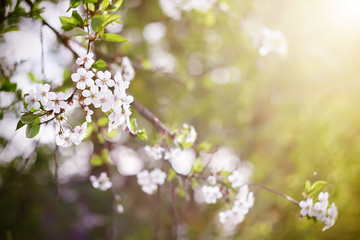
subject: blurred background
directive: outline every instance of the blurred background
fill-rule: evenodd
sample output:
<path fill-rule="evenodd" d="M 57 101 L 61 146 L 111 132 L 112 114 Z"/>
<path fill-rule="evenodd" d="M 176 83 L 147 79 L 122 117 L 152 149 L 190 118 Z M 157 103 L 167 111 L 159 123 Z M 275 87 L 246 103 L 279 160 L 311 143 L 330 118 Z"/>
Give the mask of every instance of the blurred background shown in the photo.
<path fill-rule="evenodd" d="M 335 225 L 325 232 L 321 231 L 323 224 L 299 218 L 300 208 L 273 194 L 255 189 L 255 205 L 232 236 L 224 233 L 218 221 L 218 210 L 224 206 L 223 202 L 212 205 L 189 203 L 185 197 L 178 197 L 176 204 L 179 211 L 181 239 L 360 239 L 360 191 L 358 178 L 360 171 L 360 113 L 357 108 L 360 97 L 360 0 L 246 0 L 160 1 L 125 0 L 119 12 L 122 16 L 122 26 L 109 26 L 107 30 L 125 36 L 129 42 L 119 44 L 100 42 L 95 43 L 96 57 L 112 63 L 109 68 L 116 70 L 118 56 L 129 56 L 137 73 L 130 87 L 131 94 L 158 117 L 172 130 L 184 123 L 194 125 L 198 133 L 198 141 L 206 141 L 212 144 L 214 150 L 226 146 L 243 161 L 249 161 L 253 166 L 253 182 L 266 185 L 302 201 L 305 181 L 325 180 L 329 183 L 324 189 L 330 193 L 330 202 L 334 201 L 338 207 L 339 215 Z M 173 214 L 168 190 L 166 184 L 156 196 L 149 196 L 142 192 L 133 174 L 144 166 L 137 149 L 156 143 L 158 136 L 153 126 L 134 110 L 138 125 L 146 128 L 150 141 L 146 142 L 127 137 L 123 132 L 111 140 L 113 167 L 113 184 L 125 209 L 123 214 L 115 214 L 111 206 L 112 194 L 93 189 L 88 179 L 93 167 L 90 163 L 91 154 L 98 144 L 90 138 L 79 146 L 55 149 L 53 127 L 49 123 L 35 139 L 25 139 L 25 128 L 14 132 L 22 110 L 22 101 L 17 100 L 16 94 L 6 91 L 4 82 L 16 83 L 23 94 L 45 80 L 55 89 L 71 93 L 73 87 L 69 76 L 76 68 L 71 52 L 59 45 L 53 32 L 36 20 L 25 18 L 19 21 L 20 31 L 5 33 L 0 39 L 2 89 L 0 93 L 1 118 L 0 128 L 0 239 L 110 239 L 110 234 L 116 239 L 172 239 Z M 41 16 L 62 33 L 59 16 L 70 16 L 68 1 L 41 1 L 40 7 L 45 8 Z M 59 194 L 54 180 L 55 154 L 59 162 Z M 78 53 L 83 53 L 81 38 L 76 40 L 81 44 L 71 43 Z M 121 162 L 118 157 L 130 155 L 136 160 Z M 43 49 L 45 62 L 43 73 L 41 67 Z M 20 2 L 24 9 L 28 9 L 26 2 Z"/>

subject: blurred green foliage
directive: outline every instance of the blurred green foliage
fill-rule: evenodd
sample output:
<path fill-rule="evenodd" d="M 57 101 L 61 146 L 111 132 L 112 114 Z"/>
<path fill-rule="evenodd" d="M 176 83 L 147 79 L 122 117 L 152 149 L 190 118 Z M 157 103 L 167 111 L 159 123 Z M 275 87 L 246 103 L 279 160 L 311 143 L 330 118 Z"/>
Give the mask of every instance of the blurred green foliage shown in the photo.
<path fill-rule="evenodd" d="M 116 56 L 127 55 L 136 64 L 136 76 L 130 88 L 132 95 L 153 112 L 169 127 L 176 128 L 185 122 L 194 125 L 201 140 L 205 140 L 216 146 L 232 146 L 243 160 L 250 160 L 254 165 L 254 182 L 266 185 L 301 200 L 305 181 L 327 180 L 328 184 L 325 189 L 339 208 L 339 216 L 335 225 L 325 232 L 321 232 L 322 224 L 298 219 L 300 209 L 281 198 L 260 190 L 255 191 L 255 204 L 243 223 L 239 225 L 233 239 L 359 239 L 360 191 L 358 178 L 360 171 L 360 113 L 357 109 L 357 103 L 360 99 L 359 45 L 360 33 L 358 24 L 351 28 L 347 25 L 341 26 L 342 19 L 326 14 L 327 4 L 325 0 L 285 1 L 225 1 L 229 6 L 229 12 L 220 11 L 218 5 L 206 13 L 193 11 L 184 13 L 181 20 L 175 21 L 165 16 L 156 1 L 128 0 L 120 9 L 124 26 L 121 35 L 135 29 L 141 32 L 148 23 L 161 21 L 167 29 L 163 44 L 177 60 L 177 66 L 174 73 L 163 73 L 151 70 L 148 53 L 151 46 L 145 41 L 137 43 L 129 41 L 122 43 L 97 42 L 94 48 L 102 50 L 96 55 L 110 64 Z M 50 146 L 39 146 L 34 159 L 23 168 L 26 159 L 19 158 L 6 165 L 0 166 L 0 239 L 110 239 L 111 223 L 116 224 L 114 236 L 118 239 L 172 239 L 173 227 L 175 223 L 168 186 L 164 187 L 158 195 L 148 196 L 141 191 L 134 177 L 116 177 L 124 182 L 119 190 L 126 213 L 113 215 L 111 194 L 93 189 L 87 178 L 74 178 L 68 183 L 60 185 L 60 193 L 57 197 L 54 178 L 49 169 L 53 167 L 53 153 Z M 224 205 L 220 202 L 214 206 L 199 205 L 178 196 L 176 204 L 181 222 L 180 227 L 185 239 L 217 239 L 220 231 L 216 211 Z M 241 24 L 249 18 L 256 19 L 268 27 L 282 31 L 288 40 L 289 48 L 286 56 L 271 54 L 262 58 Z M 238 67 L 241 77 L 235 81 L 219 84 L 212 80 L 213 69 L 227 66 Z M 196 52 L 204 69 L 197 75 L 191 75 L 188 70 L 189 57 Z M 134 111 L 139 125 L 147 130 L 150 143 L 157 135 L 152 125 Z M 143 142 L 131 139 L 127 144 L 136 148 L 143 146 Z M 9 81 L 2 77 L 2 87 L 10 85 Z M 210 41 L 210 35 L 218 35 L 218 40 Z M 8 140 L 2 139 L 1 144 L 6 145 Z M 7 22 L 6 27 L 13 26 Z"/>

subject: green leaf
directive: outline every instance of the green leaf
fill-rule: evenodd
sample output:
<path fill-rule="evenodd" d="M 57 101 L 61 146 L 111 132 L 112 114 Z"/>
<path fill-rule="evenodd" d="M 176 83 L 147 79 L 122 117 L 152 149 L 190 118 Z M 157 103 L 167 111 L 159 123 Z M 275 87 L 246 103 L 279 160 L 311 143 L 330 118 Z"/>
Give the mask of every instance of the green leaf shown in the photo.
<path fill-rule="evenodd" d="M 112 5 L 108 10 L 112 12 L 117 11 L 121 6 L 123 2 L 123 0 L 118 0 L 115 2 L 116 3 Z"/>
<path fill-rule="evenodd" d="M 35 119 L 39 118 L 39 115 L 31 113 L 30 111 L 29 113 L 25 113 L 25 114 L 21 116 L 20 120 L 25 124 L 29 124 L 33 122 Z"/>
<path fill-rule="evenodd" d="M 106 41 L 113 42 L 124 42 L 128 40 L 123 37 L 123 36 L 116 34 L 111 33 L 108 33 L 100 35 L 100 38 Z"/>
<path fill-rule="evenodd" d="M 317 181 L 312 184 L 308 193 L 309 194 L 307 195 L 312 197 L 317 195 L 327 183 L 326 181 Z"/>
<path fill-rule="evenodd" d="M 26 131 L 26 135 L 28 138 L 32 138 L 36 136 L 39 132 L 40 128 L 39 122 L 40 124 L 40 118 L 38 118 L 33 121 L 33 122 L 28 124 L 27 127 Z"/>
<path fill-rule="evenodd" d="M 109 121 L 108 117 L 101 117 L 97 122 L 98 126 L 102 126 L 102 127 L 107 125 Z"/>
<path fill-rule="evenodd" d="M 212 144 L 206 141 L 205 141 L 201 142 L 201 143 L 197 145 L 196 149 L 199 151 L 207 151 L 211 150 L 212 146 Z"/>
<path fill-rule="evenodd" d="M 20 119 L 17 124 L 16 130 L 20 129 L 21 128 L 27 124 L 24 124 Z"/>
<path fill-rule="evenodd" d="M 106 10 L 110 3 L 110 0 L 103 0 L 101 4 L 101 10 L 104 11 Z"/>
<path fill-rule="evenodd" d="M 203 171 L 203 162 L 201 162 L 199 158 L 196 158 L 195 162 L 194 163 L 192 168 L 192 172 L 197 172 L 199 173 Z"/>
<path fill-rule="evenodd" d="M 80 5 L 81 1 L 82 0 L 70 0 L 70 6 L 68 10 L 67 11 L 71 10 L 69 9 L 71 8 L 75 8 Z"/>
<path fill-rule="evenodd" d="M 75 9 L 72 13 L 72 18 L 73 18 L 75 19 L 79 22 L 78 27 L 83 27 L 84 25 L 84 21 L 82 17 L 80 15 Z"/>
<path fill-rule="evenodd" d="M 148 139 L 146 132 L 146 130 L 145 129 L 141 129 L 140 131 L 139 129 L 136 133 L 136 135 L 139 139 L 146 140 Z"/>
<path fill-rule="evenodd" d="M 91 26 L 94 31 L 99 33 L 102 34 L 106 26 L 115 21 L 119 20 L 121 16 L 118 14 L 111 14 L 113 15 L 107 14 L 98 14 L 93 17 L 91 22 Z"/>
<path fill-rule="evenodd" d="M 92 67 L 98 69 L 102 69 L 107 67 L 107 65 L 105 61 L 101 59 L 100 59 L 92 65 Z"/>
<path fill-rule="evenodd" d="M 105 16 L 100 14 L 101 15 L 95 15 L 92 19 L 91 24 L 91 28 L 92 28 L 94 32 L 98 32 L 101 28 L 103 23 L 104 23 L 105 19 Z"/>
<path fill-rule="evenodd" d="M 2 120 L 4 116 L 4 111 L 1 111 L 0 114 L 0 120 Z"/>
<path fill-rule="evenodd" d="M 76 19 L 72 17 L 73 18 L 65 17 L 59 17 L 62 25 L 62 29 L 66 30 L 64 31 L 69 31 L 71 30 L 79 24 L 79 23 Z"/>
<path fill-rule="evenodd" d="M 19 89 L 16 91 L 16 95 L 19 100 L 21 100 L 22 96 L 22 91 L 23 90 Z"/>
<path fill-rule="evenodd" d="M 130 126 L 132 131 L 135 132 L 137 131 L 137 123 L 135 118 L 132 118 L 130 121 Z"/>
<path fill-rule="evenodd" d="M 81 28 L 77 27 L 75 27 L 75 28 L 71 30 L 70 35 L 75 36 L 85 36 L 89 34 L 86 32 L 86 31 Z"/>
<path fill-rule="evenodd" d="M 108 130 L 105 134 L 106 137 L 109 138 L 113 138 L 117 136 L 119 132 L 118 131 L 117 129 L 112 129 L 109 133 Z"/>
<path fill-rule="evenodd" d="M 83 2 L 88 3 L 97 3 L 97 0 L 83 0 Z"/>
<path fill-rule="evenodd" d="M 93 3 L 89 3 L 88 6 L 90 11 L 93 11 L 91 12 L 95 11 L 95 5 Z"/>
<path fill-rule="evenodd" d="M 3 83 L 0 89 L 0 91 L 11 92 L 15 92 L 16 88 L 17 88 L 17 84 L 15 83 L 11 83 L 9 79 L 5 78 L 1 80 L 3 81 Z"/>
<path fill-rule="evenodd" d="M 5 29 L 4 33 L 14 31 L 18 31 L 19 29 L 19 27 L 15 25 L 14 25 L 12 26 L 11 26 Z"/>
<path fill-rule="evenodd" d="M 95 154 L 94 154 L 91 159 L 91 164 L 94 166 L 99 166 L 103 164 L 103 160 L 99 155 Z"/>

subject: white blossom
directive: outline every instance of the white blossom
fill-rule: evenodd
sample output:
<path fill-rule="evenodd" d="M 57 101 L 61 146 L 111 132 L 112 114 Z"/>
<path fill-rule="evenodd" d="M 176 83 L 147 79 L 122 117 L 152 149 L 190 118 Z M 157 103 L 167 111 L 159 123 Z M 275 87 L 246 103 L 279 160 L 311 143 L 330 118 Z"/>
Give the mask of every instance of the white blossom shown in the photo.
<path fill-rule="evenodd" d="M 153 183 L 160 185 L 163 185 L 165 183 L 166 177 L 166 173 L 161 171 L 161 170 L 157 168 L 153 170 L 150 174 L 151 179 Z"/>
<path fill-rule="evenodd" d="M 204 196 L 204 199 L 207 204 L 215 204 L 218 199 L 222 198 L 223 194 L 221 192 L 219 187 L 217 186 L 206 186 L 206 185 L 202 187 L 202 192 Z"/>
<path fill-rule="evenodd" d="M 98 78 L 95 81 L 96 85 L 100 87 L 100 88 L 104 88 L 107 89 L 109 87 L 114 87 L 115 83 L 114 80 L 111 79 L 111 74 L 110 72 L 106 70 L 105 72 L 100 71 L 96 73 Z"/>
<path fill-rule="evenodd" d="M 245 185 L 240 188 L 233 206 L 232 209 L 220 212 L 219 215 L 219 220 L 222 224 L 227 225 L 232 225 L 234 226 L 241 223 L 244 219 L 246 214 L 248 213 L 250 208 L 253 206 L 254 202 L 254 197 L 253 192 L 249 192 L 248 186 L 246 185 Z"/>
<path fill-rule="evenodd" d="M 36 99 L 38 99 L 44 107 L 45 106 L 49 100 L 48 94 L 49 96 L 49 94 L 53 96 L 56 94 L 52 92 L 48 92 L 50 91 L 50 86 L 49 84 L 46 84 L 42 85 L 38 85 L 37 88 L 36 95 Z"/>
<path fill-rule="evenodd" d="M 25 98 L 25 103 L 27 103 L 28 104 L 27 109 L 30 110 L 32 109 L 37 110 L 40 108 L 40 102 L 39 104 L 38 99 L 36 95 L 33 90 L 30 90 L 29 95 L 28 94 Z"/>
<path fill-rule="evenodd" d="M 166 174 L 159 169 L 155 169 L 151 172 L 147 171 L 149 170 L 144 170 L 141 172 L 137 174 L 137 181 L 138 183 L 141 187 L 144 192 L 150 195 L 151 195 L 157 190 L 158 186 L 159 185 L 163 185 L 165 181 L 166 177 Z"/>
<path fill-rule="evenodd" d="M 87 85 L 89 87 L 90 87 L 94 85 L 94 82 L 92 78 L 95 74 L 91 71 L 88 71 L 84 68 L 79 68 L 75 74 L 74 72 L 71 76 L 72 81 L 77 83 L 76 87 L 81 90 L 85 89 Z"/>
<path fill-rule="evenodd" d="M 328 208 L 328 200 L 329 194 L 326 192 L 320 192 L 318 198 L 319 201 L 314 204 L 313 203 L 313 199 L 309 198 L 300 202 L 299 205 L 301 208 L 300 215 L 302 216 L 306 216 L 313 217 L 320 221 L 324 222 L 325 226 L 323 227 L 322 231 L 324 231 L 328 229 L 334 225 L 338 214 L 337 208 L 335 204 L 336 203 L 332 203 L 330 208 Z"/>
<path fill-rule="evenodd" d="M 112 187 L 112 183 L 107 175 L 107 173 L 106 172 L 102 172 L 99 177 L 96 177 L 93 175 L 90 176 L 90 180 L 94 188 L 99 189 L 103 191 L 105 191 Z"/>
<path fill-rule="evenodd" d="M 124 213 L 124 208 L 122 204 L 117 204 L 116 207 L 117 212 L 121 214 Z"/>
<path fill-rule="evenodd" d="M 169 160 L 173 169 L 178 173 L 183 175 L 187 175 L 189 174 L 194 163 L 196 158 L 196 155 L 194 150 L 190 148 L 188 148 L 183 150 L 179 149 L 175 149 L 171 151 L 170 158 Z"/>
<path fill-rule="evenodd" d="M 84 65 L 85 69 L 90 69 L 93 64 L 95 61 L 93 59 L 94 54 L 92 52 L 88 52 L 90 53 L 80 56 L 82 57 L 77 58 L 76 63 L 78 65 Z"/>
<path fill-rule="evenodd" d="M 54 96 L 49 97 L 50 102 L 49 100 L 47 103 L 47 108 L 54 111 L 54 113 L 60 113 L 61 109 L 66 109 L 67 105 L 66 101 L 65 100 L 65 95 L 63 92 L 59 92 Z"/>

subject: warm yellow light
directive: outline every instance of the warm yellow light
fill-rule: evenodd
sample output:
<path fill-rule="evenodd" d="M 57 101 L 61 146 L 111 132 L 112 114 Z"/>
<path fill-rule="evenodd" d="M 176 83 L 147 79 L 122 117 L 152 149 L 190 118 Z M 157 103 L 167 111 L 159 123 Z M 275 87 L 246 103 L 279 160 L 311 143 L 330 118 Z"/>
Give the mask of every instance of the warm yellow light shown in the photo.
<path fill-rule="evenodd" d="M 329 1 L 330 5 L 330 13 L 332 18 L 336 21 L 336 25 L 344 27 L 351 27 L 349 28 L 355 27 L 355 26 L 360 24 L 360 0 L 331 0 Z"/>

